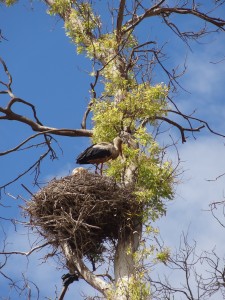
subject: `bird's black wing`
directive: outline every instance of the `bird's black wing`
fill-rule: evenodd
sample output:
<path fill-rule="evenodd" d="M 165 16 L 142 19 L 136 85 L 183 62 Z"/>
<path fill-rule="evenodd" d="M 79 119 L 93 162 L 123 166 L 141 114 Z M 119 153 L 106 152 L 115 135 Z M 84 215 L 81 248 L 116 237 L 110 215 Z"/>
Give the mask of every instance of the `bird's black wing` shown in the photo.
<path fill-rule="evenodd" d="M 93 147 L 96 145 L 92 145 L 80 154 L 77 158 L 76 163 L 81 164 L 88 164 L 93 163 L 94 160 L 103 159 L 109 157 L 111 154 L 110 150 L 104 148 L 98 147 Z"/>

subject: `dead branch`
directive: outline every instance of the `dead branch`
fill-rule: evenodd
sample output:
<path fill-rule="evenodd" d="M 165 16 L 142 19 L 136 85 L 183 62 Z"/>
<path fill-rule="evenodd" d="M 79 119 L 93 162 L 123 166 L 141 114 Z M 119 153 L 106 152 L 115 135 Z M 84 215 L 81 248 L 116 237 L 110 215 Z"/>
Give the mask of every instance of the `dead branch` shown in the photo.
<path fill-rule="evenodd" d="M 3 156 L 16 151 L 21 150 L 25 150 L 23 149 L 19 149 L 31 140 L 37 137 L 38 136 L 45 134 L 43 133 L 38 133 L 36 134 L 31 136 L 26 139 L 19 144 L 15 147 L 10 149 L 3 152 L 0 152 L 0 156 Z M 39 144 L 33 145 L 29 146 L 31 147 L 36 147 L 40 145 L 46 144 L 46 142 L 44 142 Z M 27 148 L 29 148 L 28 146 Z"/>
<path fill-rule="evenodd" d="M 135 19 L 130 20 L 125 24 L 125 28 L 123 31 L 124 33 L 134 29 L 135 27 L 141 23 L 144 19 L 155 16 L 168 16 L 168 17 L 172 14 L 192 15 L 197 17 L 207 22 L 212 24 L 220 29 L 224 31 L 225 29 L 225 20 L 219 19 L 221 18 L 211 17 L 206 14 L 199 11 L 194 8 L 185 8 L 176 6 L 174 7 L 160 7 L 161 5 L 164 1 L 160 1 L 159 3 L 148 9 L 146 9 L 145 13 L 142 14 L 138 16 L 137 15 Z"/>
<path fill-rule="evenodd" d="M 37 245 L 39 246 L 34 247 L 30 250 L 26 252 L 16 251 L 8 251 L 8 252 L 6 251 L 0 252 L 0 255 L 22 255 L 27 257 L 31 255 L 34 252 L 43 248 L 48 245 L 50 245 L 50 243 L 48 242 L 45 243 L 41 245 Z"/>
<path fill-rule="evenodd" d="M 55 128 L 42 125 L 39 121 L 34 121 L 28 118 L 13 112 L 11 109 L 11 102 L 15 103 L 15 101 L 11 101 L 9 107 L 5 108 L 0 107 L 0 112 L 4 114 L 4 116 L 0 116 L 0 120 L 3 119 L 1 120 L 17 121 L 27 125 L 34 131 L 40 132 L 45 134 L 46 133 L 50 133 L 55 135 L 66 136 L 76 137 L 81 136 L 91 137 L 92 135 L 92 130 L 80 129 L 68 129 L 64 128 L 60 129 Z M 26 103 L 26 105 L 33 106 L 31 103 L 27 104 L 27 102 L 19 98 L 19 102 Z M 18 101 L 18 98 L 16 98 L 16 101 Z"/>
<path fill-rule="evenodd" d="M 40 156 L 34 163 L 21 173 L 13 179 L 5 184 L 4 183 L 1 187 L 0 185 L 0 190 L 5 188 L 15 182 L 29 172 L 33 170 L 35 174 L 34 179 L 34 184 L 36 184 L 40 173 L 40 167 L 41 163 L 44 159 L 44 158 L 48 156 L 51 150 L 48 149 L 45 153 Z"/>
<path fill-rule="evenodd" d="M 92 83 L 90 84 L 91 88 L 92 99 L 91 100 L 89 103 L 87 108 L 85 112 L 82 120 L 81 127 L 82 129 L 86 129 L 86 124 L 87 118 L 91 110 L 91 108 L 93 104 L 93 99 L 96 99 L 96 93 L 95 88 L 97 84 L 100 72 L 98 71 L 100 70 L 97 70 L 95 75 L 95 79 L 94 83 Z"/>
<path fill-rule="evenodd" d="M 206 181 L 213 182 L 211 181 L 216 181 L 222 177 L 225 176 L 225 173 L 223 173 L 219 175 L 213 179 L 206 179 Z"/>
<path fill-rule="evenodd" d="M 182 297 L 182 299 L 194 300 L 195 299 L 204 300 L 209 299 L 213 294 L 220 293 L 224 295 L 225 279 L 225 274 L 224 261 L 218 257 L 214 250 L 210 251 L 211 252 L 204 251 L 198 254 L 197 244 L 194 240 L 191 244 L 188 240 L 188 234 L 183 234 L 181 238 L 179 249 L 175 253 L 171 255 L 166 264 L 164 271 L 168 274 L 169 271 L 170 276 L 162 276 L 159 274 L 151 275 L 148 279 L 151 284 L 153 298 L 158 300 L 162 299 L 174 299 L 175 295 Z M 179 275 L 179 281 L 172 283 L 173 276 Z M 158 247 L 162 248 L 161 245 L 157 243 Z M 202 273 L 202 269 L 204 269 L 205 273 Z"/>
<path fill-rule="evenodd" d="M 0 107 L 0 113 L 3 113 L 0 116 L 0 120 L 16 121 L 27 125 L 34 131 L 44 134 L 47 145 L 50 146 L 48 142 L 47 136 L 45 134 L 50 133 L 54 135 L 69 136 L 73 137 L 84 136 L 88 137 L 92 136 L 92 131 L 84 129 L 67 129 L 65 128 L 59 129 L 51 127 L 45 126 L 41 123 L 37 116 L 37 113 L 34 105 L 29 102 L 22 99 L 14 96 L 12 92 L 11 86 L 12 82 L 12 77 L 3 59 L 0 56 L 0 62 L 2 65 L 5 72 L 8 77 L 8 83 L 0 82 L 3 85 L 7 87 L 7 90 L 1 91 L 0 93 L 8 94 L 11 98 L 6 108 Z M 20 103 L 26 106 L 30 107 L 33 113 L 34 120 L 31 119 L 19 114 L 15 113 L 12 109 L 15 103 Z M 16 150 L 21 147 L 21 144 L 15 148 Z M 15 150 L 9 150 L 10 153 Z M 34 138 L 31 137 L 27 139 Z"/>
<path fill-rule="evenodd" d="M 64 286 L 62 290 L 58 300 L 63 300 L 66 293 L 68 289 L 68 286 Z"/>
<path fill-rule="evenodd" d="M 2 40 L 9 41 L 3 36 L 2 31 L 2 30 L 0 30 L 0 43 Z"/>
<path fill-rule="evenodd" d="M 107 293 L 110 289 L 110 285 L 95 275 L 91 272 L 90 271 L 79 257 L 75 256 L 74 259 L 75 264 L 78 271 L 85 280 L 100 292 L 105 296 L 107 296 Z"/>
<path fill-rule="evenodd" d="M 52 146 L 52 141 L 57 142 L 52 136 L 53 135 L 67 136 L 74 137 L 82 136 L 91 137 L 92 135 L 92 130 L 80 129 L 70 129 L 64 128 L 60 129 L 44 126 L 38 118 L 37 113 L 35 106 L 31 103 L 20 98 L 14 96 L 12 92 L 11 86 L 12 82 L 12 78 L 4 61 L 0 57 L 0 62 L 2 65 L 5 72 L 8 77 L 8 81 L 9 82 L 5 83 L 1 81 L 0 84 L 4 85 L 8 89 L 0 92 L 1 93 L 7 94 L 10 96 L 10 100 L 5 108 L 0 105 L 0 120 L 11 121 L 16 121 L 24 124 L 30 127 L 34 131 L 39 133 L 30 136 L 16 146 L 12 148 L 5 151 L 0 152 L 0 156 L 8 155 L 9 154 L 21 150 L 25 150 L 34 147 L 46 146 L 47 148 L 45 152 L 29 167 L 15 178 L 9 182 L 1 186 L 0 189 L 5 187 L 15 182 L 30 171 L 33 170 L 35 171 L 35 176 L 34 180 L 36 183 L 40 170 L 40 166 L 42 161 L 48 156 L 53 160 L 57 158 L 56 153 Z M 33 118 L 32 119 L 25 116 L 17 113 L 13 111 L 14 105 L 18 103 L 22 105 L 31 109 Z M 30 145 L 25 148 L 21 148 L 27 143 L 41 135 L 43 135 L 44 140 L 36 144 Z"/>
<path fill-rule="evenodd" d="M 183 114 L 178 108 L 178 111 L 173 110 L 169 110 L 167 111 L 178 115 L 179 115 L 185 119 L 185 120 L 189 122 L 190 126 L 190 129 L 192 129 L 192 127 L 190 121 L 196 121 L 203 124 L 209 131 L 215 135 L 225 138 L 225 135 L 215 131 L 215 130 L 212 129 L 208 123 L 208 122 L 205 121 L 201 119 L 194 117 L 190 115 L 187 115 Z"/>
<path fill-rule="evenodd" d="M 7 87 L 8 89 L 4 91 L 0 91 L 0 93 L 4 93 L 2 94 L 6 93 L 10 95 L 11 97 L 15 97 L 14 96 L 12 92 L 11 86 L 12 82 L 12 77 L 8 70 L 8 69 L 3 59 L 0 56 L 0 61 L 3 67 L 5 72 L 8 77 L 8 83 L 3 83 L 5 82 L 0 81 L 0 85 L 1 84 Z"/>
<path fill-rule="evenodd" d="M 222 201 L 213 202 L 209 205 L 210 209 L 210 211 L 212 215 L 219 224 L 224 228 L 225 228 L 225 224 L 224 220 L 225 214 L 225 200 L 220 200 Z M 219 207 L 219 212 L 218 210 Z"/>
<path fill-rule="evenodd" d="M 182 141 L 182 143 L 186 142 L 186 138 L 184 133 L 185 131 L 192 132 L 198 132 L 206 126 L 202 125 L 196 128 L 185 128 L 176 122 L 170 119 L 169 118 L 156 116 L 155 119 L 162 120 L 172 125 L 180 130 Z"/>

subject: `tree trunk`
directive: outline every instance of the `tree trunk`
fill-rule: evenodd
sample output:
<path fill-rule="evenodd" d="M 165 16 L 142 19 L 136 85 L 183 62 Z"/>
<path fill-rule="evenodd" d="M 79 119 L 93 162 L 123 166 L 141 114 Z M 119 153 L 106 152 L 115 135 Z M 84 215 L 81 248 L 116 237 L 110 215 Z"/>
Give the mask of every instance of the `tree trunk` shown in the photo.
<path fill-rule="evenodd" d="M 136 273 L 135 264 L 135 259 L 134 254 L 138 249 L 141 235 L 142 231 L 142 226 L 139 220 L 132 220 L 137 223 L 133 225 L 133 230 L 128 230 L 125 228 L 123 228 L 119 239 L 115 255 L 114 266 L 115 283 L 116 289 L 116 294 L 113 300 L 121 300 L 130 299 L 129 290 L 130 290 L 129 285 L 131 280 L 135 277 Z"/>

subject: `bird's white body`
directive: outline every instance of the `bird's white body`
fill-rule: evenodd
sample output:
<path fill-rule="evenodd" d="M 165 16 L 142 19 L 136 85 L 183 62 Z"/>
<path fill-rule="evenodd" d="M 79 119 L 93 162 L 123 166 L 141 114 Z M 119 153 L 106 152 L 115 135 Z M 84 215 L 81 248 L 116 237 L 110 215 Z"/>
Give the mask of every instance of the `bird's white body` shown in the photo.
<path fill-rule="evenodd" d="M 88 172 L 87 170 L 81 167 L 79 167 L 74 169 L 73 168 L 72 175 L 74 175 L 75 176 L 84 174 Z"/>

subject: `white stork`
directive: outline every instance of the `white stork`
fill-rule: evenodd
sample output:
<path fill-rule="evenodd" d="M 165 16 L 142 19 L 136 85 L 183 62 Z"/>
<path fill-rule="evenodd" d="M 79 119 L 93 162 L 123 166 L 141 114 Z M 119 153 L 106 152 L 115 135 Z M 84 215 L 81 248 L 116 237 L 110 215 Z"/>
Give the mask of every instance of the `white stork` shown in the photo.
<path fill-rule="evenodd" d="M 74 169 L 73 168 L 72 174 L 73 176 L 82 175 L 83 175 L 88 172 L 87 170 L 81 167 L 79 167 Z"/>
<path fill-rule="evenodd" d="M 120 155 L 122 158 L 122 140 L 120 137 L 116 137 L 115 139 L 114 137 L 113 143 L 103 142 L 95 144 L 89 147 L 78 156 L 76 162 L 78 164 L 92 164 L 96 165 L 95 173 L 97 174 L 98 165 L 101 164 L 100 171 L 101 176 L 102 174 L 103 164 L 111 159 L 113 160 L 117 158 Z"/>

